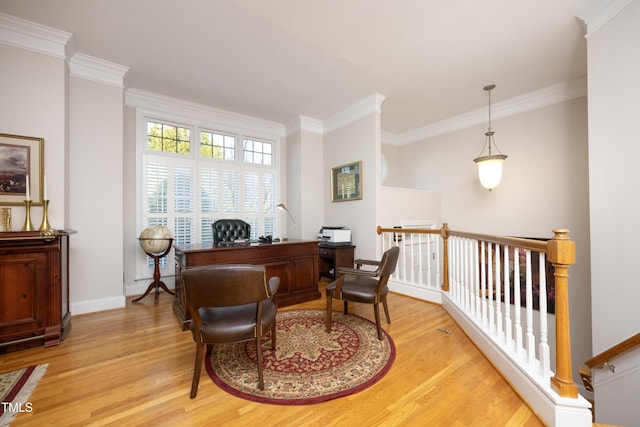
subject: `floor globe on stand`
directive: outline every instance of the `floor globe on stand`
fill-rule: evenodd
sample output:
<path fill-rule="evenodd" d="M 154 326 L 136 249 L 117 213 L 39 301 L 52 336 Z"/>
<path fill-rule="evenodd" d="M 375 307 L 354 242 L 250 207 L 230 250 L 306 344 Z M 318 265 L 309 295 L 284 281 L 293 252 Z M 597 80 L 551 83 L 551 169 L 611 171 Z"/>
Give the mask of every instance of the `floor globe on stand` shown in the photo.
<path fill-rule="evenodd" d="M 159 290 L 162 289 L 169 294 L 176 295 L 172 291 L 168 289 L 165 283 L 160 280 L 160 259 L 166 256 L 171 250 L 173 239 L 173 234 L 167 227 L 161 226 L 151 226 L 143 230 L 140 234 L 138 239 L 141 247 L 146 254 L 154 260 L 154 268 L 153 281 L 148 287 L 144 294 L 137 298 L 132 300 L 133 303 L 141 300 L 149 294 L 153 290 L 155 290 L 155 296 L 154 303 L 158 304 Z"/>

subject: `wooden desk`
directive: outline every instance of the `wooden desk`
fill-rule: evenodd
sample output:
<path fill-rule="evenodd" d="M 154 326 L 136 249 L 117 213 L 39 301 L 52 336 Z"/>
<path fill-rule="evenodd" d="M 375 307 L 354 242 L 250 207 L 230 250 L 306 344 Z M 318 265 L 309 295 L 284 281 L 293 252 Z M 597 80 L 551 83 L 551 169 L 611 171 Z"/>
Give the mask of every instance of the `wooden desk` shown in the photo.
<path fill-rule="evenodd" d="M 265 265 L 268 278 L 276 276 L 280 277 L 280 284 L 278 292 L 278 306 L 285 306 L 320 298 L 321 294 L 318 289 L 318 241 L 291 240 L 266 244 L 249 244 L 214 247 L 210 244 L 196 244 L 182 245 L 174 244 L 176 268 L 174 311 L 184 331 L 188 327 L 191 318 L 186 309 L 182 271 L 191 267 L 219 264 L 252 264 Z"/>

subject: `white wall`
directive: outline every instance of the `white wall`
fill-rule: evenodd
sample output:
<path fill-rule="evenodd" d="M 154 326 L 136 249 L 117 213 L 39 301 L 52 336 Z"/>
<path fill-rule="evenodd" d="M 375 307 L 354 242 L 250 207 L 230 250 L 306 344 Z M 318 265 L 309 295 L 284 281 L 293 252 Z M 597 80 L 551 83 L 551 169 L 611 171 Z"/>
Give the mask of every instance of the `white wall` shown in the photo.
<path fill-rule="evenodd" d="M 286 199 L 282 198 L 296 223 L 295 227 L 290 232 L 290 237 L 315 240 L 319 230 L 324 224 L 324 212 L 323 208 L 325 183 L 322 178 L 324 169 L 323 156 L 323 139 L 321 134 L 304 130 L 302 130 L 287 136 L 286 140 L 287 152 L 286 157 L 287 167 L 283 187 L 286 187 Z M 286 214 L 282 214 L 282 225 L 285 231 L 291 225 L 290 220 Z"/>
<path fill-rule="evenodd" d="M 614 17 L 588 38 L 589 108 L 589 152 L 590 184 L 592 307 L 593 356 L 598 354 L 640 331 L 640 316 L 638 309 L 640 298 L 636 252 L 640 235 L 638 224 L 640 213 L 640 191 L 637 160 L 640 156 L 640 145 L 638 139 L 638 121 L 640 117 L 640 57 L 638 47 L 640 43 L 640 2 L 632 1 Z M 640 427 L 640 408 L 637 404 L 640 391 L 638 375 L 617 375 L 615 386 L 605 384 L 610 373 L 597 368 L 594 372 L 596 421 Z M 640 353 L 635 351 L 633 360 L 626 360 L 627 372 L 637 371 L 640 366 Z M 617 373 L 624 372 L 621 361 L 613 360 L 619 367 Z"/>
<path fill-rule="evenodd" d="M 638 231 L 638 219 L 640 211 L 640 190 L 638 186 L 637 161 L 640 156 L 640 146 L 638 139 L 638 120 L 640 116 L 640 58 L 638 47 L 640 40 L 640 2 L 634 1 L 604 27 L 588 39 L 589 70 L 589 133 L 591 238 L 593 259 L 592 263 L 593 297 L 593 349 L 596 354 L 640 331 L 640 316 L 628 316 L 632 312 L 637 313 L 640 290 L 638 283 L 636 248 L 640 235 Z"/>
<path fill-rule="evenodd" d="M 380 207 L 378 213 L 378 221 L 380 226 L 385 227 L 399 226 L 403 220 L 413 221 L 424 220 L 433 220 L 438 228 L 441 226 L 442 208 L 442 195 L 438 193 L 421 190 L 383 186 L 379 188 L 378 196 L 378 200 Z"/>
<path fill-rule="evenodd" d="M 70 111 L 70 169 L 69 174 L 70 196 L 70 222 L 79 234 L 72 236 L 70 275 L 73 279 L 70 291 L 72 314 L 77 314 L 125 306 L 123 288 L 123 128 L 123 89 L 77 77 L 71 77 L 69 88 Z"/>
<path fill-rule="evenodd" d="M 387 164 L 387 179 L 383 182 L 381 182 L 381 185 L 392 187 L 400 187 L 400 172 L 402 169 L 402 164 L 398 161 L 399 151 L 399 147 L 393 145 L 387 144 L 383 141 L 381 145 L 381 154 L 385 157 Z"/>
<path fill-rule="evenodd" d="M 570 228 L 570 236 L 576 243 L 576 264 L 570 268 L 570 313 L 572 346 L 573 378 L 579 384 L 578 367 L 591 357 L 591 330 L 590 265 L 588 191 L 587 102 L 586 97 L 579 98 L 494 121 L 495 139 L 501 151 L 509 156 L 505 162 L 503 180 L 499 187 L 490 192 L 479 185 L 476 166 L 473 160 L 482 148 L 486 126 L 479 125 L 401 147 L 398 162 L 402 164 L 401 181 L 408 188 L 442 192 L 442 222 L 448 222 L 450 229 L 502 235 L 549 238 L 553 236 L 552 228 Z"/>
<path fill-rule="evenodd" d="M 373 113 L 343 126 L 324 135 L 324 169 L 323 180 L 327 183 L 323 198 L 325 226 L 344 226 L 351 229 L 352 237 L 352 243 L 356 246 L 355 253 L 356 258 L 376 259 L 377 255 L 375 230 L 377 226 L 376 211 L 376 187 L 377 183 L 376 174 L 380 172 L 375 160 L 379 157 L 379 113 Z M 330 174 L 331 168 L 359 161 L 362 161 L 362 200 L 331 202 Z"/>
<path fill-rule="evenodd" d="M 73 227 L 69 222 L 64 206 L 68 203 L 68 193 L 65 183 L 65 171 L 68 165 L 66 102 L 66 66 L 64 56 L 59 57 L 0 44 L 0 92 L 2 100 L 0 104 L 0 132 L 15 135 L 44 138 L 44 166 L 48 186 L 47 190 L 50 201 L 48 215 L 51 226 L 58 229 Z M 23 206 L 12 206 L 12 228 L 19 231 L 24 223 L 25 211 Z M 42 207 L 32 207 L 31 216 L 34 227 L 39 227 L 42 219 Z M 71 248 L 75 246 L 75 239 L 73 235 L 70 239 Z"/>
<path fill-rule="evenodd" d="M 52 228 L 72 228 L 79 232 L 70 237 L 70 301 L 72 314 L 123 306 L 124 300 L 122 289 L 122 178 L 122 111 L 123 101 L 122 82 L 126 68 L 104 62 L 94 63 L 86 56 L 76 55 L 67 63 L 70 34 L 35 24 L 21 27 L 22 23 L 2 14 L 0 24 L 4 30 L 1 34 L 0 55 L 2 62 L 0 69 L 0 86 L 5 102 L 0 103 L 0 126 L 5 133 L 41 137 L 45 140 L 44 171 L 47 177 L 47 188 L 50 201 L 49 218 Z M 22 206 L 13 209 L 14 229 L 20 229 L 25 214 Z M 91 78 L 83 78 L 96 70 L 98 66 L 101 78 L 119 80 L 119 85 Z M 37 227 L 41 221 L 42 209 L 36 206 L 32 211 L 32 220 Z"/>
<path fill-rule="evenodd" d="M 136 258 L 141 250 L 137 238 L 140 232 L 137 228 L 136 196 L 137 170 L 137 164 L 138 160 L 136 148 L 136 109 L 125 105 L 123 112 L 123 199 L 123 259 L 125 295 L 138 295 L 144 293 L 153 279 L 149 278 L 145 280 L 136 282 Z M 162 281 L 171 289 L 175 288 L 173 278 L 163 276 Z M 173 257 L 172 251 L 168 256 Z"/>

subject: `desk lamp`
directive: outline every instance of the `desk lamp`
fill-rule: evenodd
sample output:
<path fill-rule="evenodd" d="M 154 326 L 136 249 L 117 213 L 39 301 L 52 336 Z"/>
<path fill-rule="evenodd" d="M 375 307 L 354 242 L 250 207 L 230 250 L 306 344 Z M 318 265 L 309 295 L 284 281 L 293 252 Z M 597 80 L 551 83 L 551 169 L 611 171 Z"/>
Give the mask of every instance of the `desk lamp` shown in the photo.
<path fill-rule="evenodd" d="M 288 240 L 288 234 L 291 230 L 296 224 L 292 216 L 286 207 L 282 202 L 281 204 L 277 205 L 278 210 L 283 211 L 287 213 L 292 222 L 292 224 L 287 230 L 284 237 L 281 238 L 281 241 L 285 241 Z"/>

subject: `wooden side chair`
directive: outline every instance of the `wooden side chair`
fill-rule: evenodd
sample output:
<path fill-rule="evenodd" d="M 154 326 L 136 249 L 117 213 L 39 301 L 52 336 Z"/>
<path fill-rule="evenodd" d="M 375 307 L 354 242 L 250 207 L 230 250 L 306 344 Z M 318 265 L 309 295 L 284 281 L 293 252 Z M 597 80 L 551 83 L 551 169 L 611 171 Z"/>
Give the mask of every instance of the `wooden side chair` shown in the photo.
<path fill-rule="evenodd" d="M 264 265 L 218 265 L 190 268 L 183 271 L 183 277 L 186 305 L 192 316 L 191 331 L 196 344 L 196 355 L 193 380 L 190 396 L 193 400 L 196 396 L 205 352 L 209 355 L 214 344 L 228 343 L 255 340 L 257 352 L 258 387 L 264 390 L 263 371 L 262 336 L 271 331 L 271 347 L 275 351 L 276 337 L 277 292 L 280 280 L 277 276 L 267 280 Z"/>
<path fill-rule="evenodd" d="M 391 323 L 387 302 L 387 296 L 388 290 L 387 283 L 390 276 L 396 269 L 399 253 L 399 247 L 392 247 L 384 253 L 380 261 L 355 259 L 356 268 L 348 268 L 342 267 L 338 268 L 336 274 L 339 277 L 326 287 L 326 331 L 331 332 L 332 314 L 332 300 L 336 298 L 344 301 L 344 313 L 348 315 L 348 301 L 373 304 L 378 336 L 379 340 L 383 339 L 379 311 L 379 304 L 382 303 L 385 312 L 387 323 Z M 375 266 L 375 270 L 360 269 L 364 265 Z"/>

